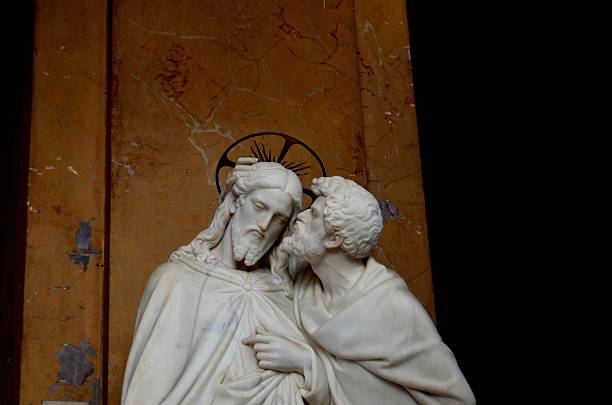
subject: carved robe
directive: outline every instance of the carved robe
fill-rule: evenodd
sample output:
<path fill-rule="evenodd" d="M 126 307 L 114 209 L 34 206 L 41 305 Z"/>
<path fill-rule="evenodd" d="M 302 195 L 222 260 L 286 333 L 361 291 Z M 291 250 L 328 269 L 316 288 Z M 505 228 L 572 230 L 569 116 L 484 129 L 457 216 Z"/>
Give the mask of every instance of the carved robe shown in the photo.
<path fill-rule="evenodd" d="M 296 325 L 291 301 L 277 284 L 269 270 L 246 272 L 196 260 L 183 255 L 159 267 L 151 276 L 142 298 L 138 314 L 135 333 L 125 373 L 122 397 L 122 405 L 249 404 L 303 404 L 302 397 L 312 403 L 326 402 L 327 388 L 323 370 L 308 370 L 305 377 L 296 373 L 283 373 L 259 369 L 253 348 L 240 342 L 243 338 L 254 334 L 257 327 L 302 343 L 306 340 Z"/>
<path fill-rule="evenodd" d="M 316 342 L 315 349 L 324 366 L 333 404 L 369 405 L 374 404 L 475 404 L 475 399 L 449 348 L 442 342 L 426 311 L 409 290 L 400 276 L 378 263 L 370 257 L 363 275 L 347 294 L 337 304 L 332 315 L 324 306 L 322 298 L 323 291 L 320 281 L 311 270 L 302 272 L 296 281 L 294 307 L 298 321 L 307 335 Z"/>

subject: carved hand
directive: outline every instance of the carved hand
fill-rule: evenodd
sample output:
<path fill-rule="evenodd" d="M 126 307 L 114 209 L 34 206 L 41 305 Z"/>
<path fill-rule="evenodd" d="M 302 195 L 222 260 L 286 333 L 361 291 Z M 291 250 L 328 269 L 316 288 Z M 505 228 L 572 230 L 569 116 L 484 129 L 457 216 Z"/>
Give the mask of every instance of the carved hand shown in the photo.
<path fill-rule="evenodd" d="M 224 199 L 227 194 L 231 189 L 240 176 L 243 175 L 252 169 L 252 165 L 258 162 L 258 159 L 253 157 L 240 157 L 237 161 L 235 166 L 229 174 L 226 179 L 225 184 L 221 187 L 220 198 L 220 202 L 224 200 Z"/>
<path fill-rule="evenodd" d="M 241 343 L 253 345 L 260 368 L 285 372 L 297 372 L 303 375 L 305 365 L 310 359 L 310 353 L 305 347 L 291 340 L 264 331 L 258 330 L 256 334 L 243 339 Z"/>
<path fill-rule="evenodd" d="M 237 177 L 247 172 L 252 169 L 252 165 L 259 162 L 257 158 L 249 157 L 240 157 L 237 161 L 235 166 L 232 171 L 230 177 L 229 176 L 226 183 L 231 184 L 236 181 Z"/>
<path fill-rule="evenodd" d="M 237 159 L 236 166 L 234 167 L 234 171 L 245 171 L 250 169 L 253 164 L 258 163 L 258 158 L 252 157 L 241 157 Z"/>

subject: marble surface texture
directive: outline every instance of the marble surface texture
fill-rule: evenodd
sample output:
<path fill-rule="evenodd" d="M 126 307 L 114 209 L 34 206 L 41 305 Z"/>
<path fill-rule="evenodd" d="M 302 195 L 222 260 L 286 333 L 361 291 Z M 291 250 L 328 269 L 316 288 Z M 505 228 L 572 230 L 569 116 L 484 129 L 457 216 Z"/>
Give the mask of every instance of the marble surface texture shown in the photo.
<path fill-rule="evenodd" d="M 377 245 L 384 228 L 380 204 L 373 195 L 353 181 L 338 176 L 314 178 L 311 189 L 317 197 L 307 210 L 301 208 L 302 185 L 296 175 L 277 163 L 240 164 L 231 172 L 228 190 L 219 204 L 210 225 L 190 243 L 176 250 L 150 277 L 140 302 L 134 335 L 123 381 L 121 404 L 130 405 L 165 403 L 169 405 L 342 404 L 475 404 L 474 396 L 451 351 L 441 339 L 430 317 L 399 275 L 376 261 L 370 254 Z"/>
<path fill-rule="evenodd" d="M 100 399 L 100 383 L 103 372 L 102 343 L 105 200 L 106 79 L 106 2 L 85 2 L 68 0 L 59 2 L 36 2 L 33 72 L 32 114 L 31 119 L 26 261 L 24 289 L 23 335 L 22 339 L 20 404 L 40 404 L 42 400 L 96 401 Z"/>
<path fill-rule="evenodd" d="M 384 265 L 397 271 L 433 317 L 434 309 L 419 159 L 405 3 L 398 0 L 341 0 L 225 1 L 115 0 L 109 16 L 106 2 L 37 2 L 28 227 L 21 398 L 23 403 L 39 403 L 42 399 L 92 401 L 107 391 L 110 404 L 118 401 L 140 294 L 150 273 L 177 246 L 191 239 L 208 221 L 218 198 L 214 178 L 215 162 L 228 145 L 247 134 L 263 131 L 283 132 L 303 140 L 323 159 L 328 175 L 341 175 L 367 187 L 380 202 L 386 231 L 373 255 Z M 93 371 L 82 384 L 70 385 L 58 380 L 64 366 L 57 359 L 66 344 L 79 349 L 83 343 L 90 349 L 80 364 L 93 364 Z M 106 183 L 110 184 L 110 246 L 104 246 Z M 110 255 L 110 303 L 104 304 L 104 255 Z M 102 388 L 103 360 L 108 355 L 108 386 Z M 110 134 L 106 130 L 107 96 L 110 100 Z M 111 94 L 106 94 L 106 75 L 112 73 Z M 104 353 L 103 334 L 109 333 L 109 353 Z M 112 39 L 111 62 L 106 53 L 109 35 Z M 107 160 L 105 154 L 107 135 L 111 150 Z M 105 161 L 109 163 L 110 178 L 106 178 Z M 111 319 L 104 323 L 105 310 Z"/>
<path fill-rule="evenodd" d="M 365 164 L 362 145 L 360 84 L 356 52 L 355 22 L 352 2 L 317 4 L 305 1 L 265 1 L 187 2 L 159 1 L 154 9 L 145 1 L 116 2 L 113 18 L 113 158 L 112 229 L 109 384 L 110 398 L 118 398 L 125 362 L 130 346 L 139 296 L 151 272 L 177 246 L 183 244 L 205 227 L 214 210 L 218 196 L 213 178 L 217 158 L 235 140 L 250 133 L 271 130 L 289 134 L 302 140 L 317 152 L 330 172 L 365 182 Z"/>

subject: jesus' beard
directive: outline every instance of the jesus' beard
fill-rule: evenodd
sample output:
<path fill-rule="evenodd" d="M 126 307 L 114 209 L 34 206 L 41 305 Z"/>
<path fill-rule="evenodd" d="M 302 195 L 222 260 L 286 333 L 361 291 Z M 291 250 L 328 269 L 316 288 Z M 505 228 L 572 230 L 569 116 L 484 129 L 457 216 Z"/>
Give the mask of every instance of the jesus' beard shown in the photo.
<path fill-rule="evenodd" d="M 245 266 L 251 266 L 257 263 L 261 258 L 269 249 L 274 241 L 268 241 L 264 238 L 260 238 L 254 231 L 248 231 L 245 233 L 240 233 L 241 230 L 232 224 L 231 231 L 233 250 L 233 257 L 236 262 L 244 261 Z"/>

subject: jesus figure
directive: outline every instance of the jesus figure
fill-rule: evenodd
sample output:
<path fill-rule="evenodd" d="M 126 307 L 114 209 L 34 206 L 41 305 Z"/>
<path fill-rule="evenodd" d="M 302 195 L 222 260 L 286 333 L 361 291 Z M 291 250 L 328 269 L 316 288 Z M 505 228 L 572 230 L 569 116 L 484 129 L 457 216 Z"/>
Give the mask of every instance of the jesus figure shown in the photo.
<path fill-rule="evenodd" d="M 325 403 L 329 401 L 327 384 L 323 370 L 311 369 L 321 363 L 314 358 L 305 365 L 303 359 L 316 355 L 296 325 L 291 299 L 293 284 L 288 274 L 278 269 L 275 243 L 302 208 L 302 186 L 296 174 L 277 163 L 252 161 L 243 158 L 231 173 L 210 226 L 199 234 L 192 242 L 173 253 L 169 262 L 159 266 L 151 276 L 143 294 L 136 321 L 136 327 L 124 377 L 122 405 L 232 404 L 236 405 Z M 284 337 L 284 341 L 301 350 L 295 359 L 285 358 L 283 364 L 300 363 L 282 371 L 259 369 L 254 347 L 240 343 L 244 338 L 262 330 Z"/>

